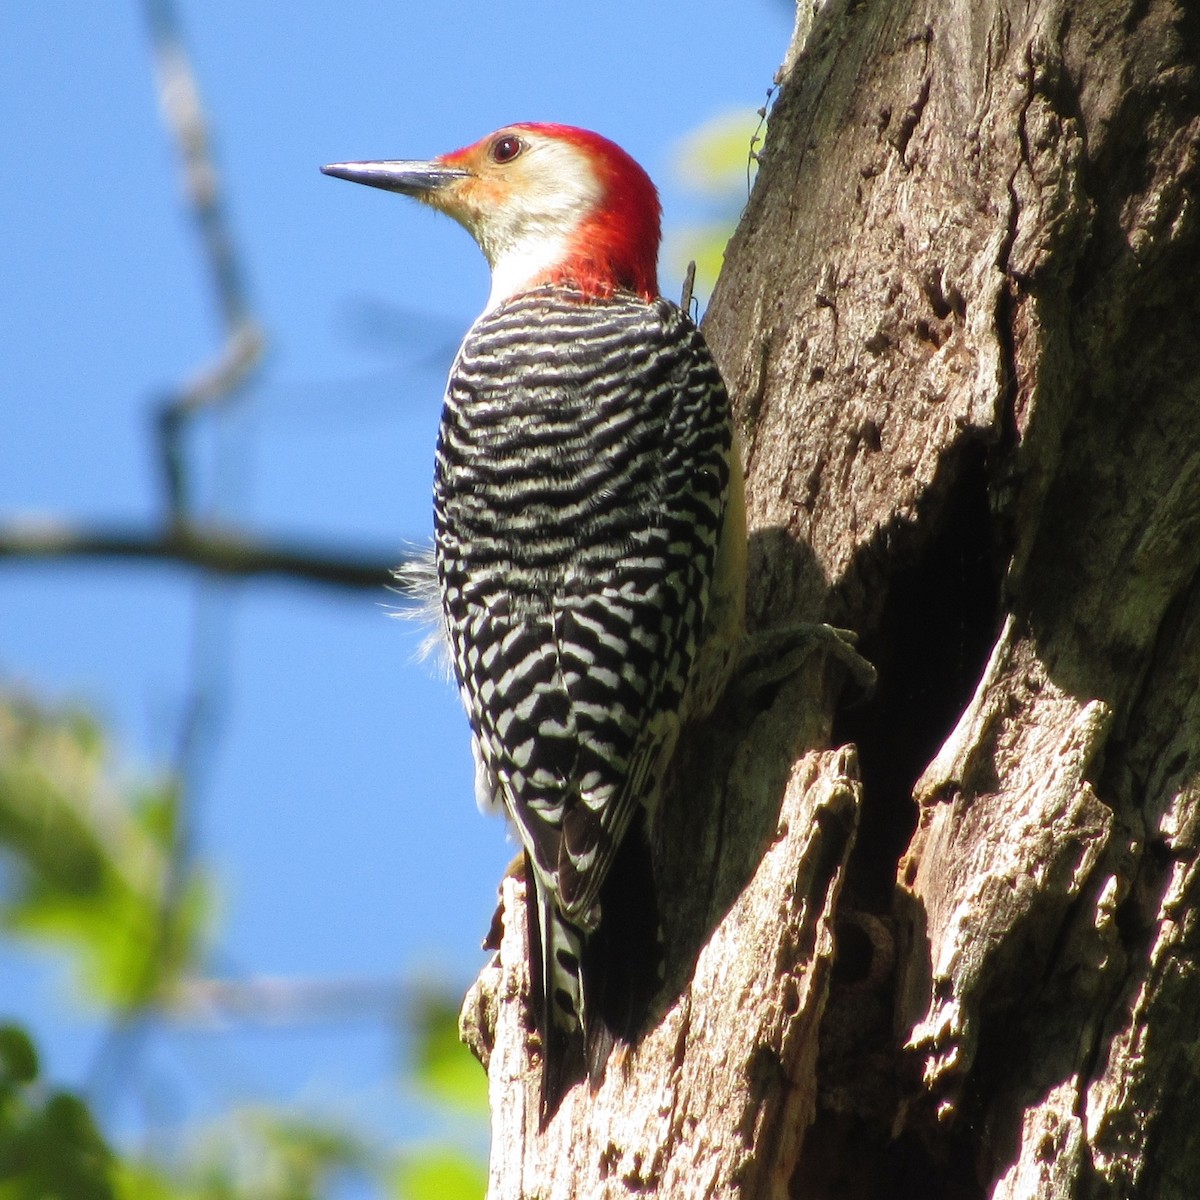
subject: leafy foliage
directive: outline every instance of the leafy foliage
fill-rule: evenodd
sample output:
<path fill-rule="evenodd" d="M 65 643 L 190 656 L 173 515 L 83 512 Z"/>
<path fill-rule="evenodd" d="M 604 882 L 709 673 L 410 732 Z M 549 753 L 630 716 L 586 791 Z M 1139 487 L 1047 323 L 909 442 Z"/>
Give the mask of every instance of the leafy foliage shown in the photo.
<path fill-rule="evenodd" d="M 408 1155 L 403 1158 L 394 1175 L 394 1194 L 398 1200 L 481 1200 L 487 1188 L 487 1174 L 481 1164 L 468 1159 L 460 1153 L 444 1149 L 433 1148 L 424 1152 Z"/>
<path fill-rule="evenodd" d="M 444 991 L 426 990 L 419 994 L 412 1019 L 415 1044 L 416 1082 L 429 1097 L 450 1109 L 468 1115 L 484 1117 L 488 1110 L 486 1075 L 458 1037 L 458 1007 Z"/>
<path fill-rule="evenodd" d="M 696 294 L 706 296 L 711 292 L 722 266 L 725 248 L 748 197 L 757 162 L 755 156 L 763 126 L 763 117 L 750 109 L 726 114 L 707 122 L 682 141 L 677 150 L 677 170 L 684 183 L 703 200 L 712 215 L 704 223 L 680 229 L 668 237 L 668 259 L 680 273 L 690 260 L 696 263 Z"/>
<path fill-rule="evenodd" d="M 200 871 L 184 864 L 177 849 L 181 794 L 169 779 L 122 796 L 110 777 L 106 742 L 97 724 L 79 711 L 48 714 L 26 699 L 0 703 L 0 850 L 3 854 L 0 920 L 15 934 L 56 943 L 72 953 L 83 995 L 105 1006 L 128 1012 L 168 995 L 174 982 L 197 965 L 208 932 L 212 911 L 210 887 Z"/>
<path fill-rule="evenodd" d="M 0 1194 L 7 1200 L 115 1200 L 111 1179 L 112 1155 L 97 1130 L 88 1109 L 78 1098 L 66 1092 L 49 1090 L 40 1084 L 37 1052 L 27 1035 L 14 1025 L 0 1025 Z"/>
<path fill-rule="evenodd" d="M 106 738 L 97 723 L 79 711 L 49 712 L 27 699 L 0 697 L 0 925 L 21 938 L 57 945 L 72 959 L 81 994 L 118 1022 L 133 1014 L 168 1015 L 183 983 L 201 973 L 212 930 L 213 907 L 207 873 L 183 853 L 183 791 L 171 780 L 123 789 L 114 779 Z M 242 1108 L 192 1136 L 167 1160 L 146 1160 L 110 1149 L 85 1101 L 41 1080 L 37 1051 L 25 1030 L 0 1023 L 0 1200 L 319 1200 L 340 1177 L 355 1177 L 400 1200 L 478 1200 L 487 1188 L 482 1162 L 450 1139 L 388 1151 L 330 1120 L 264 1108 Z M 467 1122 L 481 1143 L 487 1079 L 458 1039 L 455 1002 L 446 994 L 424 987 L 413 1008 L 415 1085 L 451 1124 Z"/>

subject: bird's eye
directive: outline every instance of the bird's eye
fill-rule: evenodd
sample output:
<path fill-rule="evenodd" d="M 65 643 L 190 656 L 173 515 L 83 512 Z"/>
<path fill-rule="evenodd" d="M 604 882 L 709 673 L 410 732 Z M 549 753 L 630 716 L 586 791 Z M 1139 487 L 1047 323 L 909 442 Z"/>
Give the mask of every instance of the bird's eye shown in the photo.
<path fill-rule="evenodd" d="M 494 162 L 501 164 L 508 163 L 514 159 L 521 153 L 523 146 L 519 138 L 513 135 L 506 135 L 496 140 L 491 149 L 491 156 Z"/>

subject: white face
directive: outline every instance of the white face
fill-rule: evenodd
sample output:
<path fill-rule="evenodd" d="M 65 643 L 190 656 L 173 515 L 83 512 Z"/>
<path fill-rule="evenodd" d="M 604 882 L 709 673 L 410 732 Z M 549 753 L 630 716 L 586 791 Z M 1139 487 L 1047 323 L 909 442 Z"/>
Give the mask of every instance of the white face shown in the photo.
<path fill-rule="evenodd" d="M 564 259 L 579 224 L 602 200 L 602 186 L 584 152 L 561 140 L 541 137 L 521 130 L 512 136 L 519 137 L 524 149 L 509 162 L 495 162 L 490 154 L 494 137 L 474 148 L 456 163 L 469 169 L 473 174 L 445 196 L 432 201 L 466 227 L 482 249 L 492 268 L 492 288 L 486 311 L 492 309 Z"/>

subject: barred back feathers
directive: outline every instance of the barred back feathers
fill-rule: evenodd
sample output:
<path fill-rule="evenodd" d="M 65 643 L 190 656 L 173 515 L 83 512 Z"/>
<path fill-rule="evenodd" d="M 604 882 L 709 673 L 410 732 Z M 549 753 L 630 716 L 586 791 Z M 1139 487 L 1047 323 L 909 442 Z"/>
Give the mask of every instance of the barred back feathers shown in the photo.
<path fill-rule="evenodd" d="M 603 917 L 597 901 L 615 852 L 640 806 L 652 817 L 681 723 L 704 628 L 729 487 L 732 438 L 728 399 L 699 331 L 675 305 L 625 294 L 590 301 L 570 288 L 549 286 L 519 295 L 481 317 L 469 332 L 450 376 L 436 458 L 434 495 L 437 566 L 453 659 L 488 787 L 498 789 L 529 856 L 541 942 L 541 991 L 549 1006 L 545 1072 L 554 1077 L 579 1033 L 589 1045 L 605 1032 L 589 1025 L 590 982 L 581 976 L 582 943 Z"/>

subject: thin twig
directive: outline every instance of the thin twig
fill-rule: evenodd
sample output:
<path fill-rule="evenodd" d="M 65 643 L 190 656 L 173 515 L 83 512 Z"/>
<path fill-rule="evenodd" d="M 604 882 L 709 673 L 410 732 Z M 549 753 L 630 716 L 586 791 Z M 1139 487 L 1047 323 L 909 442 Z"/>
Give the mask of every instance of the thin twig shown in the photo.
<path fill-rule="evenodd" d="M 692 304 L 696 270 L 696 260 L 691 260 L 686 267 L 680 303 L 680 308 L 689 315 Z"/>
<path fill-rule="evenodd" d="M 172 0 L 144 0 L 157 76 L 160 107 L 181 159 L 185 194 L 201 240 L 201 259 L 208 269 L 225 340 L 214 359 L 199 370 L 166 399 L 159 412 L 157 426 L 160 467 L 171 519 L 182 519 L 189 505 L 186 465 L 182 444 L 188 418 L 205 409 L 229 404 L 248 381 L 264 356 L 264 334 L 251 314 L 236 244 L 221 196 L 218 175 L 197 82 L 182 37 L 178 13 Z"/>

